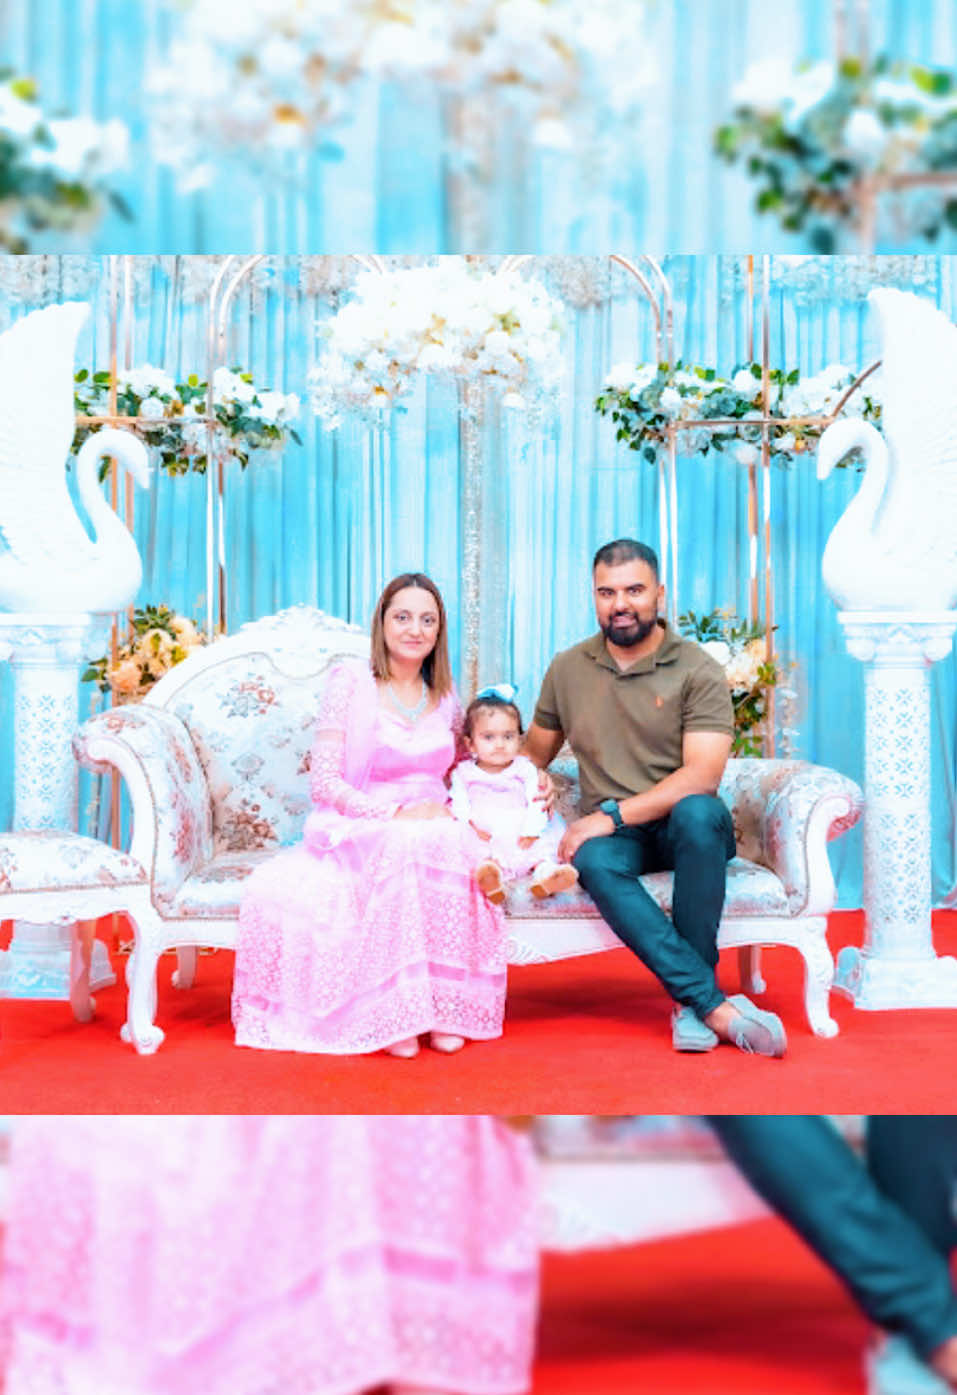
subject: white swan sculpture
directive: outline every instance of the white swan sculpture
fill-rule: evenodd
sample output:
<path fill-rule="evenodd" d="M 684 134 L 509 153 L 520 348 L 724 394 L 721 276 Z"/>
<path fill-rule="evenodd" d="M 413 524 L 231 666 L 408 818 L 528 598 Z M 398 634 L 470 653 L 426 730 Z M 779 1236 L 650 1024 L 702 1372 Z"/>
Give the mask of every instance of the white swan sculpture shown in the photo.
<path fill-rule="evenodd" d="M 145 445 L 131 433 L 106 427 L 90 436 L 77 454 L 76 487 L 96 536 L 91 540 L 71 499 L 66 476 L 66 462 L 74 433 L 73 366 L 77 336 L 89 312 L 88 305 L 74 302 L 32 311 L 0 336 L 0 611 L 105 612 L 125 609 L 137 594 L 142 578 L 142 562 L 132 535 L 106 501 L 97 476 L 97 462 L 108 455 L 118 460 L 141 486 L 149 482 L 149 462 Z"/>
<path fill-rule="evenodd" d="M 884 395 L 881 432 L 859 419 L 838 420 L 825 430 L 819 443 L 817 473 L 821 481 L 853 448 L 861 448 L 867 464 L 862 484 L 830 534 L 822 558 L 822 579 L 841 610 L 937 611 L 951 609 L 957 601 L 957 327 L 929 302 L 907 292 L 883 288 L 872 291 L 867 299 L 877 315 L 881 329 Z"/>

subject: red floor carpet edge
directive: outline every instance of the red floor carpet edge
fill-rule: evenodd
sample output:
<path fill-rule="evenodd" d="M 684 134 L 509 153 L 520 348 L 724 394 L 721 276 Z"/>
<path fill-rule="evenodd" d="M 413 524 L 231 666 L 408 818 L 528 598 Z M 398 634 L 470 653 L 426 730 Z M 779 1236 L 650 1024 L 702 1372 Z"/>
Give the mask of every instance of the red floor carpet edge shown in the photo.
<path fill-rule="evenodd" d="M 234 1047 L 228 1012 L 233 955 L 224 951 L 200 960 L 196 986 L 185 993 L 170 987 L 171 957 L 161 962 L 157 1020 L 168 1036 L 156 1055 L 142 1058 L 118 1039 L 125 1008 L 121 957 L 115 958 L 121 981 L 98 994 L 97 1017 L 87 1025 L 74 1022 L 67 1003 L 6 1000 L 0 1004 L 0 1112 L 336 1112 L 641 1113 L 758 1112 L 953 1112 L 957 1107 L 952 1061 L 957 1057 L 957 1011 L 860 1012 L 839 994 L 832 997 L 832 1012 L 842 1032 L 830 1041 L 812 1036 L 802 1009 L 803 962 L 792 949 L 765 951 L 766 1005 L 782 1014 L 791 1044 L 783 1062 L 747 1057 L 727 1045 L 707 1055 L 682 1055 L 671 1050 L 667 1003 L 657 982 L 625 949 L 556 964 L 528 966 L 511 970 L 505 1033 L 499 1041 L 472 1045 L 453 1058 L 425 1050 L 411 1062 L 377 1054 L 347 1058 L 253 1051 Z M 863 921 L 858 911 L 833 914 L 829 938 L 833 950 L 860 941 Z M 934 929 L 939 953 L 957 952 L 957 912 L 937 912 Z M 729 992 L 737 986 L 735 953 L 724 955 L 720 974 Z"/>
<path fill-rule="evenodd" d="M 546 1258 L 543 1273 L 543 1312 L 533 1395 L 769 1395 L 863 1395 L 862 1355 L 869 1336 L 868 1326 L 832 1275 L 780 1220 L 770 1219 L 642 1245 Z"/>

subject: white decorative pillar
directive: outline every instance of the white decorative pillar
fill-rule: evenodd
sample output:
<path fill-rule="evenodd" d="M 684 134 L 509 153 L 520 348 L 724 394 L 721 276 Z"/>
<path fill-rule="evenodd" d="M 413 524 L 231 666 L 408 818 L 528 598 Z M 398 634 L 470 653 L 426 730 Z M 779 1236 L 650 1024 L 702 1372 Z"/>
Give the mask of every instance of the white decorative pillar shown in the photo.
<path fill-rule="evenodd" d="M 863 948 L 847 947 L 839 953 L 834 985 L 862 1008 L 957 1007 L 957 959 L 935 955 L 931 925 L 930 714 L 929 666 L 949 655 L 957 620 L 957 611 L 887 612 L 843 611 L 838 616 L 851 655 L 866 664 L 864 862 L 865 938 Z"/>
<path fill-rule="evenodd" d="M 88 613 L 14 613 L 0 611 L 0 657 L 11 664 L 14 690 L 14 831 L 76 830 L 78 806 L 78 774 L 70 743 L 78 723 L 78 684 L 81 665 L 107 648 L 111 615 Z M 70 999 L 73 927 L 42 925 L 16 920 L 9 950 L 0 954 L 0 997 L 43 999 Z M 90 987 L 94 990 L 116 982 L 104 944 L 94 941 Z"/>

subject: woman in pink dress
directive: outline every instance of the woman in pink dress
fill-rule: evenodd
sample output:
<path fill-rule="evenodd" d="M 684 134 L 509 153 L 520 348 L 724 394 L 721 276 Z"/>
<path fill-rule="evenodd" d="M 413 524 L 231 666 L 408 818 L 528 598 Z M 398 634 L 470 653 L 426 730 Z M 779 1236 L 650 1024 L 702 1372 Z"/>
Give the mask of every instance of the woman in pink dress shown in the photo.
<path fill-rule="evenodd" d="M 4 1395 L 355 1395 L 387 1384 L 392 1395 L 517 1395 L 528 1388 L 537 1303 L 534 1173 L 526 1141 L 489 1116 L 95 1117 L 20 1118 L 14 1125 L 9 1219 L 3 1260 L 2 1317 Z"/>
<path fill-rule="evenodd" d="M 327 679 L 311 759 L 312 812 L 306 822 L 304 842 L 271 858 L 249 881 L 240 911 L 232 1011 L 237 1043 L 264 1048 L 347 1054 L 389 1049 L 395 1055 L 415 1056 L 424 1032 L 438 1050 L 458 1050 L 467 1040 L 501 1035 L 506 981 L 505 936 L 501 913 L 481 894 L 474 879 L 467 831 L 450 816 L 446 777 L 456 758 L 461 715 L 449 666 L 444 605 L 434 582 L 417 573 L 393 578 L 379 598 L 373 619 L 370 663 L 340 664 Z"/>

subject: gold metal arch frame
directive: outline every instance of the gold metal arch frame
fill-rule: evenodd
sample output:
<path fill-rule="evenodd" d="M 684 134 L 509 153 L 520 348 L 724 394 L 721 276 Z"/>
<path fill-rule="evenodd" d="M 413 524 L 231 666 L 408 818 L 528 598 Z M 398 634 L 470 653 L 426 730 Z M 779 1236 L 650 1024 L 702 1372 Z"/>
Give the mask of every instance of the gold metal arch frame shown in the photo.
<path fill-rule="evenodd" d="M 229 312 L 240 287 L 263 257 L 263 253 L 242 258 L 233 254 L 225 258 L 214 279 L 207 307 L 207 398 L 205 414 L 190 420 L 205 427 L 207 433 L 206 504 L 206 637 L 226 632 L 228 591 L 224 535 L 224 464 L 215 454 L 217 422 L 215 411 L 213 379 L 218 368 L 227 366 Z M 139 423 L 156 425 L 152 419 L 118 413 L 119 343 L 123 341 L 122 369 L 133 369 L 135 352 L 135 309 L 133 301 L 133 257 L 112 255 L 108 257 L 110 320 L 110 389 L 108 414 L 77 415 L 79 425 L 133 427 Z M 132 479 L 126 477 L 122 518 L 132 532 L 136 515 Z M 118 479 L 114 461 L 110 463 L 110 502 L 115 511 L 119 512 Z M 117 629 L 113 626 L 112 659 L 116 659 Z"/>
<path fill-rule="evenodd" d="M 764 626 L 766 660 L 774 660 L 774 587 L 770 428 L 815 425 L 825 427 L 838 418 L 848 401 L 880 364 L 880 359 L 868 366 L 845 391 L 830 414 L 783 418 L 770 416 L 770 255 L 761 257 L 760 298 L 761 360 L 755 356 L 755 257 L 748 256 L 747 272 L 748 350 L 750 360 L 761 364 L 761 417 L 751 419 L 751 425 L 761 426 L 760 499 L 757 464 L 748 465 L 748 617 L 750 624 L 761 622 Z M 677 457 L 680 431 L 710 431 L 741 424 L 736 417 L 671 421 L 665 429 L 666 460 L 658 452 L 660 555 L 668 558 L 666 577 L 668 615 L 673 624 L 678 613 Z M 675 363 L 672 294 L 666 274 L 651 256 L 641 256 L 638 264 L 616 253 L 609 259 L 627 271 L 639 285 L 653 312 L 657 361 L 669 365 Z M 769 757 L 775 754 L 775 690 L 768 689 L 764 751 Z M 763 554 L 763 579 L 759 571 L 759 560 Z"/>
<path fill-rule="evenodd" d="M 258 255 L 246 257 L 230 256 L 225 259 L 213 283 L 207 309 L 207 366 L 208 388 L 205 416 L 192 419 L 205 427 L 207 435 L 206 501 L 206 637 L 226 632 L 228 595 L 224 532 L 224 462 L 215 452 L 217 421 L 215 414 L 213 379 L 217 368 L 227 366 L 226 360 L 229 312 L 241 285 L 263 257 Z M 110 383 L 108 414 L 76 416 L 80 425 L 130 427 L 153 420 L 118 413 L 118 383 L 121 339 L 123 370 L 134 367 L 135 345 L 134 269 L 132 256 L 108 256 L 110 321 L 109 326 Z M 117 849 L 120 845 L 120 775 L 114 770 L 111 776 L 111 843 Z M 135 520 L 134 484 L 127 474 L 124 485 L 123 520 L 132 533 Z M 115 512 L 120 513 L 118 478 L 115 460 L 111 460 L 109 480 L 110 502 Z M 116 663 L 120 629 L 114 619 L 111 631 L 111 663 Z M 116 939 L 119 921 L 113 915 L 113 934 Z"/>

